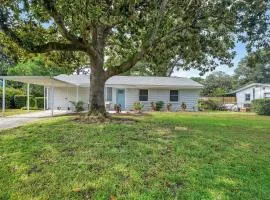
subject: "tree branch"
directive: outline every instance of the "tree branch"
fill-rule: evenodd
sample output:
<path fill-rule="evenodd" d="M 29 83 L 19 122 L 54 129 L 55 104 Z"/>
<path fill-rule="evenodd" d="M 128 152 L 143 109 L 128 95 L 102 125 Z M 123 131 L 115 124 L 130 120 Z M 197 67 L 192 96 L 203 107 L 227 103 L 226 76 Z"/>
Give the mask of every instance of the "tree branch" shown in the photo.
<path fill-rule="evenodd" d="M 124 62 L 118 66 L 114 67 L 113 68 L 106 71 L 106 78 L 122 73 L 129 70 L 130 69 L 140 60 L 142 59 L 144 55 L 147 51 L 153 44 L 155 40 L 158 30 L 160 27 L 161 22 L 164 16 L 165 11 L 168 0 L 163 0 L 161 4 L 161 6 L 157 16 L 159 16 L 158 17 L 154 26 L 154 30 L 152 32 L 151 36 L 150 36 L 148 41 L 142 47 L 140 51 L 139 51 L 129 58 Z"/>
<path fill-rule="evenodd" d="M 58 12 L 55 6 L 55 1 L 51 0 L 44 0 L 43 7 L 47 10 L 50 15 L 54 20 L 58 27 L 61 33 L 65 38 L 73 43 L 75 43 L 80 42 L 81 44 L 82 38 L 79 38 L 69 32 L 65 26 L 63 18 L 61 14 L 59 13 Z"/>

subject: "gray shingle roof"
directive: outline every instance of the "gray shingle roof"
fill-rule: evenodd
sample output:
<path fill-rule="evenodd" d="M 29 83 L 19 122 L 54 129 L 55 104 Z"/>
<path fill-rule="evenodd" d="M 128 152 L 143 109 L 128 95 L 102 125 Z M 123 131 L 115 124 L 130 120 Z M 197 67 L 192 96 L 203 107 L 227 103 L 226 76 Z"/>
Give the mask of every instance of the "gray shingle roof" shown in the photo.
<path fill-rule="evenodd" d="M 109 86 L 118 85 L 139 87 L 138 86 L 146 87 L 148 86 L 155 87 L 166 87 L 187 88 L 200 88 L 204 87 L 200 84 L 188 78 L 180 77 L 159 77 L 139 76 L 113 76 L 106 81 L 106 85 Z M 82 86 L 89 86 L 89 75 L 60 75 L 53 78 L 75 85 Z"/>

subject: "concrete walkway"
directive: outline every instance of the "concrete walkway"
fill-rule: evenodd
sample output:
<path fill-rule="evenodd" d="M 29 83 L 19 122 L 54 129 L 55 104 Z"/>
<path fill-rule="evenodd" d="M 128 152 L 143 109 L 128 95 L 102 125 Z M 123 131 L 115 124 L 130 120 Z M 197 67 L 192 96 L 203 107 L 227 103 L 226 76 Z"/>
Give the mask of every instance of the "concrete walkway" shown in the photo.
<path fill-rule="evenodd" d="M 4 117 L 0 117 L 0 131 L 6 129 L 14 128 L 17 127 L 22 126 L 30 122 L 33 122 L 39 120 L 43 118 L 47 118 L 51 117 L 51 111 L 49 110 L 46 111 L 34 112 L 23 114 L 16 115 Z M 55 110 L 54 112 L 54 116 L 64 115 L 68 113 L 67 111 L 59 110 Z"/>

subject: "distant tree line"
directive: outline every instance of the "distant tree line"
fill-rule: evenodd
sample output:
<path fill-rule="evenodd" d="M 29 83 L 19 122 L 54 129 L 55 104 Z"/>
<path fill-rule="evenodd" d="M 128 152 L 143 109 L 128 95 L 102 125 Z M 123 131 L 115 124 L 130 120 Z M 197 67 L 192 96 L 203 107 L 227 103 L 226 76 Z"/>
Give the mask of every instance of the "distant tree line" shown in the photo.
<path fill-rule="evenodd" d="M 247 84 L 254 83 L 270 83 L 270 50 L 259 50 L 245 57 L 239 62 L 237 67 L 235 70 L 233 75 L 229 75 L 223 72 L 214 72 L 208 76 L 204 79 L 200 77 L 192 77 L 192 79 L 204 85 L 204 88 L 201 93 L 202 96 L 218 96 L 225 95 L 230 92 L 238 88 Z"/>

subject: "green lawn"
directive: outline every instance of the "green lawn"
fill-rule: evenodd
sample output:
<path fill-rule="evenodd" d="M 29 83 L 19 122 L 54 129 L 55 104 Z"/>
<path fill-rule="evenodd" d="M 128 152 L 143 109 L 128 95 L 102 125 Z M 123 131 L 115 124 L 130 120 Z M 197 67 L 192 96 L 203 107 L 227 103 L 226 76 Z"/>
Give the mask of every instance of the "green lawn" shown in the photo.
<path fill-rule="evenodd" d="M 270 199 L 270 117 L 263 117 L 252 114 L 224 113 L 214 112 L 216 113 L 154 113 L 148 116 L 136 117 L 139 122 L 120 124 L 78 124 L 72 121 L 72 117 L 59 117 L 15 129 L 5 131 L 0 133 L 0 199 L 158 199 L 252 199 Z M 181 128 L 186 126 L 188 130 Z"/>

